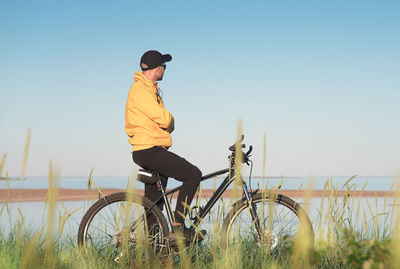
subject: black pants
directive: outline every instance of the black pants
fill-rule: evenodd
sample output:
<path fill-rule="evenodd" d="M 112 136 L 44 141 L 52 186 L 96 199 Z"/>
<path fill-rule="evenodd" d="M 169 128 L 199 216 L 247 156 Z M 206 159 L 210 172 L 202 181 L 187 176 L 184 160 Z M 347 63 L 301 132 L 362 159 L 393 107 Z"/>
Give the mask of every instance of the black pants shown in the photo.
<path fill-rule="evenodd" d="M 148 149 L 136 151 L 132 153 L 133 160 L 135 163 L 143 168 L 152 170 L 158 172 L 161 176 L 162 184 L 164 187 L 167 185 L 168 177 L 172 177 L 179 181 L 183 182 L 181 190 L 179 192 L 174 217 L 175 215 L 175 221 L 182 223 L 184 222 L 184 217 L 187 212 L 186 208 L 190 205 L 194 197 L 196 191 L 200 183 L 202 175 L 201 171 L 195 166 L 183 158 L 159 146 L 155 146 Z M 145 196 L 151 200 L 154 201 L 161 196 L 161 191 L 157 188 L 156 184 L 145 184 Z M 163 203 L 159 205 L 161 211 L 163 207 Z"/>

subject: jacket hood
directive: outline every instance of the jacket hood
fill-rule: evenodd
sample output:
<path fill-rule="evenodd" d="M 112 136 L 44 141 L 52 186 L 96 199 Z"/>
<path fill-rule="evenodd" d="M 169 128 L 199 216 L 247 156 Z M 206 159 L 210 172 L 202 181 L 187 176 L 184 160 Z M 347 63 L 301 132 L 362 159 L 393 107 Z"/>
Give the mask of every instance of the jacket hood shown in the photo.
<path fill-rule="evenodd" d="M 158 86 L 157 82 L 153 82 L 146 77 L 142 72 L 136 71 L 135 75 L 134 76 L 134 81 L 137 82 L 141 82 L 145 84 L 150 87 L 154 87 L 157 91 Z"/>

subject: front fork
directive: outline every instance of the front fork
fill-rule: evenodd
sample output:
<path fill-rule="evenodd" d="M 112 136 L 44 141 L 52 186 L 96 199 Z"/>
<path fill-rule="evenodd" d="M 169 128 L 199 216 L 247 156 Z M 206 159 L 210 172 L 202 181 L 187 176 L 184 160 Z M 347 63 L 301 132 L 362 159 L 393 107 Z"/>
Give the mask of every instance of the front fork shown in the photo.
<path fill-rule="evenodd" d="M 249 192 L 246 184 L 243 181 L 242 188 L 243 186 L 243 191 L 246 198 L 247 202 L 249 206 L 251 216 L 256 228 L 258 236 L 258 239 L 261 241 L 263 238 L 263 232 L 261 227 L 260 222 L 258 217 L 256 208 L 250 193 Z"/>

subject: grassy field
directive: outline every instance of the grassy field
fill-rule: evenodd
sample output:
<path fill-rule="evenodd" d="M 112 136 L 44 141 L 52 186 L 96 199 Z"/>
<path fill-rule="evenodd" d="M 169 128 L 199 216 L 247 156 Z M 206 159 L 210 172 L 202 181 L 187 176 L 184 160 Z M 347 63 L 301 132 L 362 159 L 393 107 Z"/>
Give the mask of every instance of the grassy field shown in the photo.
<path fill-rule="evenodd" d="M 241 243 L 233 246 L 226 250 L 221 248 L 219 239 L 221 226 L 218 220 L 214 221 L 210 239 L 196 245 L 185 247 L 181 244 L 174 250 L 160 254 L 151 252 L 146 244 L 136 247 L 134 251 L 123 245 L 117 250 L 113 245 L 106 249 L 76 247 L 76 234 L 63 235 L 64 227 L 73 211 L 56 212 L 55 205 L 57 198 L 57 177 L 53 174 L 51 162 L 48 176 L 49 188 L 46 203 L 46 226 L 39 230 L 33 230 L 25 222 L 22 214 L 16 223 L 10 223 L 11 231 L 6 234 L 0 226 L 0 268 L 191 268 L 346 268 L 400 268 L 400 225 L 397 207 L 400 196 L 399 184 L 395 180 L 387 196 L 365 201 L 361 199 L 364 185 L 359 196 L 354 195 L 357 188 L 351 178 L 342 186 L 335 186 L 331 179 L 327 179 L 322 195 L 317 217 L 312 220 L 316 239 L 313 244 L 299 236 L 302 232 L 301 225 L 296 235 L 285 243 L 274 249 L 257 244 L 249 238 L 242 238 Z M 11 220 L 8 203 L 4 202 L 0 208 L 0 218 Z M 21 174 L 24 176 L 30 136 L 28 131 L 24 162 Z M 93 187 L 101 191 L 89 175 L 88 190 Z M 264 186 L 263 190 L 279 192 L 279 186 L 272 187 Z M 116 262 L 116 252 L 124 251 L 130 255 L 124 255 Z M 0 177 L 6 157 L 5 153 L 0 163 Z M 346 194 L 343 198 L 337 195 L 338 190 L 344 190 Z M 311 196 L 305 196 L 303 203 L 306 207 Z M 306 188 L 307 193 L 311 193 L 311 185 Z M 222 209 L 230 206 L 222 204 Z M 54 216 L 59 216 L 56 224 Z"/>
<path fill-rule="evenodd" d="M 76 240 L 76 233 L 62 236 L 63 227 L 73 212 L 55 213 L 55 203 L 57 196 L 57 190 L 54 186 L 54 177 L 50 168 L 49 179 L 49 192 L 46 204 L 47 212 L 47 218 L 46 227 L 41 230 L 32 230 L 25 224 L 22 215 L 18 222 L 14 224 L 11 232 L 7 234 L 0 232 L 0 268 L 400 268 L 400 241 L 398 237 L 398 212 L 394 212 L 398 195 L 372 199 L 368 204 L 367 211 L 360 211 L 361 197 L 351 195 L 357 187 L 350 180 L 341 188 L 349 192 L 344 198 L 336 195 L 338 188 L 333 186 L 331 181 L 327 180 L 323 194 L 326 198 L 321 200 L 318 216 L 313 222 L 316 239 L 312 246 L 308 246 L 309 243 L 294 237 L 286 244 L 277 249 L 271 250 L 260 246 L 248 239 L 228 250 L 222 249 L 219 242 L 220 226 L 214 221 L 212 234 L 206 242 L 186 248 L 182 246 L 177 250 L 160 255 L 149 251 L 146 246 L 138 247 L 129 255 L 123 256 L 118 262 L 114 261 L 116 254 L 113 246 L 106 250 L 100 250 L 95 248 L 85 249 L 77 247 Z M 0 218 L 9 218 L 6 202 L 0 210 Z M 383 199 L 383 206 L 380 213 L 377 206 L 372 204 L 379 199 Z M 61 216 L 55 224 L 54 215 Z M 391 188 L 396 189 L 396 181 Z M 392 190 L 391 194 L 398 193 Z M 96 184 L 90 183 L 89 187 Z"/>
<path fill-rule="evenodd" d="M 246 242 L 228 251 L 222 250 L 217 241 L 212 240 L 186 249 L 181 249 L 180 253 L 161 256 L 149 253 L 143 258 L 126 256 L 117 263 L 113 261 L 114 254 L 112 250 L 106 252 L 93 249 L 86 249 L 76 248 L 75 239 L 59 241 L 42 233 L 21 229 L 17 226 L 9 235 L 0 235 L 0 268 L 165 268 L 296 268 L 398 268 L 398 262 L 394 254 L 397 253 L 398 243 L 391 238 L 383 239 L 365 238 L 353 231 L 345 230 L 334 239 L 327 241 L 318 241 L 314 247 L 305 252 L 299 250 L 302 246 L 295 242 L 278 251 L 270 252 L 258 247 L 252 242 Z"/>

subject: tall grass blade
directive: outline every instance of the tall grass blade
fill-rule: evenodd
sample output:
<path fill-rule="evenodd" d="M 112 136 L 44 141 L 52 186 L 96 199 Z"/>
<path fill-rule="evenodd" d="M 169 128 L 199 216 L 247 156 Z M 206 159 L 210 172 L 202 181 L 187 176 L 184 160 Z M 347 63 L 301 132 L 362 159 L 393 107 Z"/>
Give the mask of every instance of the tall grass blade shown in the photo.
<path fill-rule="evenodd" d="M 235 200 L 239 198 L 239 188 L 242 184 L 243 179 L 242 178 L 242 164 L 243 160 L 241 144 L 241 137 L 243 133 L 242 128 L 242 122 L 239 118 L 238 122 L 237 131 L 237 141 L 235 144 L 235 176 L 233 192 L 233 200 Z"/>
<path fill-rule="evenodd" d="M 56 204 L 57 190 L 57 179 L 54 174 L 51 160 L 49 165 L 48 184 L 48 193 L 47 198 L 48 208 L 46 228 L 45 249 L 45 264 L 47 268 L 55 268 L 54 249 L 54 224 Z"/>
<path fill-rule="evenodd" d="M 31 129 L 29 128 L 27 132 L 27 136 L 26 139 L 24 152 L 23 161 L 21 172 L 21 178 L 19 179 L 23 180 L 25 176 L 26 167 L 28 156 L 29 149 L 31 137 Z"/>
<path fill-rule="evenodd" d="M 2 172 L 5 162 L 7 155 L 7 153 L 4 153 L 0 162 L 0 177 L 2 176 Z"/>
<path fill-rule="evenodd" d="M 354 175 L 350 178 L 343 184 L 342 188 L 343 190 L 345 186 L 349 186 L 347 185 L 358 175 Z"/>

